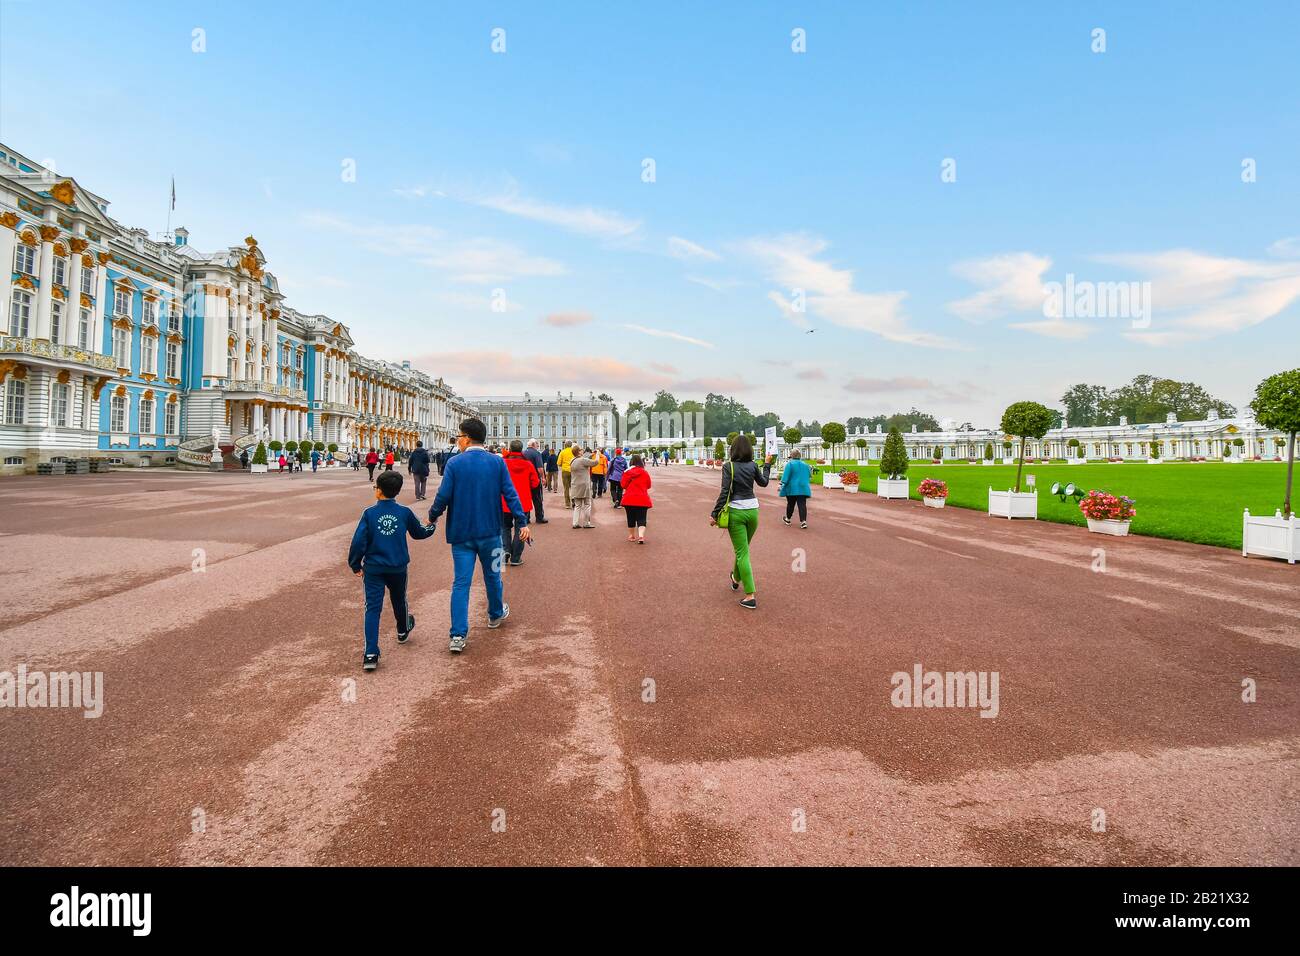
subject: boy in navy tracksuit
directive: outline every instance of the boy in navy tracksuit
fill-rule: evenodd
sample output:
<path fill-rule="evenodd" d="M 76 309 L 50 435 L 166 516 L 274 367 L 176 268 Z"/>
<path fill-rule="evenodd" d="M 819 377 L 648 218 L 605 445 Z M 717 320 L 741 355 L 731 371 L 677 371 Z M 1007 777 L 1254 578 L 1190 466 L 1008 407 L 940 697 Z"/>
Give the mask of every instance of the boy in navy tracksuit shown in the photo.
<path fill-rule="evenodd" d="M 363 575 L 366 604 L 364 627 L 365 641 L 363 668 L 367 671 L 376 670 L 379 658 L 378 633 L 385 588 L 389 593 L 398 630 L 398 644 L 406 643 L 415 624 L 414 616 L 408 613 L 406 598 L 407 568 L 410 561 L 406 535 L 418 540 L 430 537 L 434 532 L 433 526 L 422 526 L 411 510 L 395 501 L 403 482 L 402 475 L 395 471 L 384 471 L 376 479 L 376 503 L 364 511 L 354 534 L 348 557 L 348 564 L 356 575 Z"/>

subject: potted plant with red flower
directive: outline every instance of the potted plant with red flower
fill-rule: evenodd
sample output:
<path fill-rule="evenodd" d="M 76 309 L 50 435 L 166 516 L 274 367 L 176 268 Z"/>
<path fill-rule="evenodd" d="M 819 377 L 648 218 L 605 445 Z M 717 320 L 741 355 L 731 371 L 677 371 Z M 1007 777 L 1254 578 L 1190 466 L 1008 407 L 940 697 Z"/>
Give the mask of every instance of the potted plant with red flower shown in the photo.
<path fill-rule="evenodd" d="M 1079 508 L 1086 518 L 1089 530 L 1093 532 L 1127 537 L 1131 522 L 1136 513 L 1134 500 L 1124 496 L 1117 496 L 1108 492 L 1099 490 L 1092 490 L 1079 501 Z"/>
<path fill-rule="evenodd" d="M 936 479 L 926 478 L 918 485 L 918 491 L 926 507 L 941 508 L 945 506 L 948 489 L 946 482 Z"/>

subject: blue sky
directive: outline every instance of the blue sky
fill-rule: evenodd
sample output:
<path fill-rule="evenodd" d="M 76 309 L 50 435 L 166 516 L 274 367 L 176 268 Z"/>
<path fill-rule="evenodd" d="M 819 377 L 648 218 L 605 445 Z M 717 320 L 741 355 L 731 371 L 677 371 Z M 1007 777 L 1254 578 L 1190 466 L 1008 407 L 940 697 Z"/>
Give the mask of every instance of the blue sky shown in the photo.
<path fill-rule="evenodd" d="M 174 220 L 206 251 L 256 235 L 293 306 L 347 322 L 363 353 L 413 361 L 468 393 L 595 389 L 625 401 L 667 386 L 682 398 L 720 390 L 790 420 L 878 414 L 917 405 L 940 416 L 991 424 L 1011 400 L 1053 401 L 1075 381 L 1119 384 L 1141 371 L 1191 379 L 1241 406 L 1262 376 L 1296 363 L 1300 348 L 1300 67 L 1294 53 L 1300 7 L 1262 2 L 1215 11 L 1210 4 L 699 4 L 600 4 L 66 3 L 53 29 L 44 3 L 0 0 L 0 139 L 106 196 L 117 219 L 161 233 L 173 174 L 179 198 Z M 1069 274 L 1084 282 L 1151 282 L 1150 323 L 1047 314 L 1042 287 Z M 806 30 L 807 53 L 791 51 L 793 29 Z M 505 29 L 505 53 L 491 51 L 493 29 Z M 941 181 L 944 160 L 956 160 L 956 182 Z M 1105 29 L 1106 52 L 1093 52 L 1093 29 Z M 192 52 L 194 29 L 203 29 L 206 51 Z M 655 160 L 655 182 L 643 182 L 644 159 Z M 355 182 L 341 176 L 345 160 L 356 161 Z M 800 288 L 807 311 L 789 310 Z M 1257 178 L 1241 181 L 1248 158 Z"/>

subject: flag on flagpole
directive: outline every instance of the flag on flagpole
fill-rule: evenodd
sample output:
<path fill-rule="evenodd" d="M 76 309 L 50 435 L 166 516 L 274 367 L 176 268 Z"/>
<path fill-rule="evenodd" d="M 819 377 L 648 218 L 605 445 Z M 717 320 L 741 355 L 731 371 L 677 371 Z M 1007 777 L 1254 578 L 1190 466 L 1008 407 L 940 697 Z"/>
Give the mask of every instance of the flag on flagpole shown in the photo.
<path fill-rule="evenodd" d="M 176 197 L 174 175 L 171 181 L 171 209 L 174 211 L 176 203 Z"/>

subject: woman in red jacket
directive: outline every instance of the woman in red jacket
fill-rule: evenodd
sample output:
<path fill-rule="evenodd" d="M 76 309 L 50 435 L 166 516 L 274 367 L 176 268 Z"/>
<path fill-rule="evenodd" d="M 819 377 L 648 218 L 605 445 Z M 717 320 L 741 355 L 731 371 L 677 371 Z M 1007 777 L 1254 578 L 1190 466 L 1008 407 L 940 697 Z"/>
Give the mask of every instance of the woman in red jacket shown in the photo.
<path fill-rule="evenodd" d="M 540 487 L 540 479 L 533 463 L 523 456 L 523 442 L 518 439 L 511 442 L 510 449 L 503 457 L 525 515 L 529 517 L 533 504 L 533 488 Z M 506 500 L 502 495 L 502 545 L 510 566 L 521 566 L 524 543 L 519 533 L 527 523 L 520 524 L 511 512 Z"/>
<path fill-rule="evenodd" d="M 379 457 L 375 449 L 371 448 L 365 458 L 365 463 L 367 467 L 370 483 L 374 483 L 374 471 L 379 461 Z"/>
<path fill-rule="evenodd" d="M 649 493 L 651 479 L 644 467 L 644 458 L 640 455 L 634 455 L 631 460 L 631 465 L 621 476 L 621 504 L 626 514 L 629 533 L 628 540 L 644 544 L 648 510 L 653 506 Z"/>

